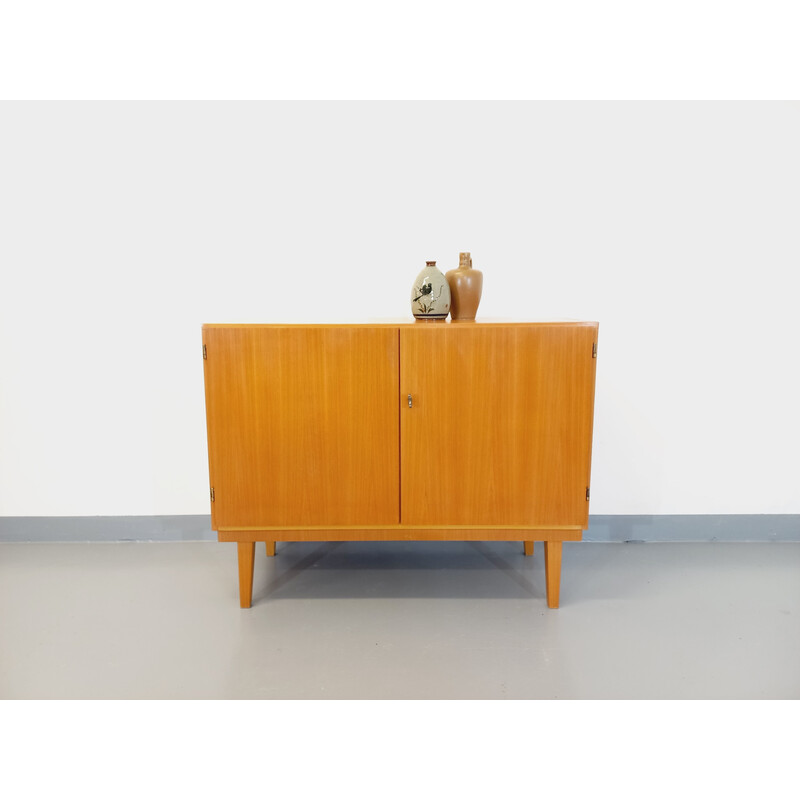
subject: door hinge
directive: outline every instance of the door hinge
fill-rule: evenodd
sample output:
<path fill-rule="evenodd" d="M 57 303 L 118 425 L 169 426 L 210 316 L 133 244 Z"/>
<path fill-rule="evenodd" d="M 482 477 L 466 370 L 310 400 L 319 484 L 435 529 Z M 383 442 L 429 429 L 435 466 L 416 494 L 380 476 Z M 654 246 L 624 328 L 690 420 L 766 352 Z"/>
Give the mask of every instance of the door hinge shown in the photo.
<path fill-rule="evenodd" d="M 597 343 L 595 342 L 592 347 L 592 358 L 596 358 L 597 356 Z"/>
<path fill-rule="evenodd" d="M 211 502 L 214 502 L 215 500 L 215 491 L 213 487 L 210 490 L 210 496 Z"/>
<path fill-rule="evenodd" d="M 586 500 L 588 501 L 590 498 L 590 489 L 588 486 L 586 489 Z M 213 494 L 213 489 L 212 492 Z"/>
<path fill-rule="evenodd" d="M 203 344 L 203 359 L 206 360 L 207 360 L 207 349 L 206 344 Z"/>

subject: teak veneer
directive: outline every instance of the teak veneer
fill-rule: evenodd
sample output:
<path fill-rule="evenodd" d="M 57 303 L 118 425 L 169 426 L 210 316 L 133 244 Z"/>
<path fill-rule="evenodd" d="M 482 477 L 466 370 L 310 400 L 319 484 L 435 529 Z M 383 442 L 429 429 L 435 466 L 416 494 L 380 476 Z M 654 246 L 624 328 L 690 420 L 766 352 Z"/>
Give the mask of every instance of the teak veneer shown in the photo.
<path fill-rule="evenodd" d="M 598 323 L 591 322 L 491 323 L 413 323 L 403 324 L 325 325 L 203 325 L 203 345 L 212 525 L 220 541 L 238 542 L 240 606 L 251 606 L 255 541 L 265 541 L 267 556 L 274 556 L 277 541 L 427 540 L 510 540 L 523 542 L 525 555 L 533 555 L 534 540 L 544 542 L 548 606 L 558 607 L 562 542 L 580 540 L 588 522 L 591 451 Z"/>

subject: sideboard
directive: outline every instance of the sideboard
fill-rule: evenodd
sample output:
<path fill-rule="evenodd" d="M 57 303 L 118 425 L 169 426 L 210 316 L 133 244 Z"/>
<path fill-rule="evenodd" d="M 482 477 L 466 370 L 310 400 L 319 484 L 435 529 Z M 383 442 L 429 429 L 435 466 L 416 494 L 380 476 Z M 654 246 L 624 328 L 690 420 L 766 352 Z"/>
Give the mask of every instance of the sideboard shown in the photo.
<path fill-rule="evenodd" d="M 579 541 L 588 525 L 592 433 L 598 326 L 596 322 L 457 323 L 410 322 L 350 325 L 207 324 L 202 327 L 212 526 L 221 542 L 237 542 L 241 608 L 251 606 L 255 542 L 264 541 L 268 555 L 275 555 L 275 542 L 382 540 L 503 540 L 523 542 L 525 554 L 532 555 L 534 541 L 544 542 L 547 606 L 558 608 L 563 541 Z"/>

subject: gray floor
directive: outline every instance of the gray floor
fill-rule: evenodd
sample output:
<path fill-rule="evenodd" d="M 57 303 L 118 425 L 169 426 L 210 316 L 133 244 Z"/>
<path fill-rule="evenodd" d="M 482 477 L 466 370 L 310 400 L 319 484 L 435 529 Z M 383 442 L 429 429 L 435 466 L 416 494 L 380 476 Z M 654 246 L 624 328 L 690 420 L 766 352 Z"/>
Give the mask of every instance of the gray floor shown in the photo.
<path fill-rule="evenodd" d="M 252 609 L 239 609 L 235 545 L 204 542 L 167 543 L 0 544 L 0 698 L 368 698 L 632 698 L 800 698 L 800 543 L 565 544 L 560 610 L 546 609 L 542 545 L 527 559 L 519 543 L 295 543 L 280 545 L 277 558 L 269 559 L 258 545 Z"/>

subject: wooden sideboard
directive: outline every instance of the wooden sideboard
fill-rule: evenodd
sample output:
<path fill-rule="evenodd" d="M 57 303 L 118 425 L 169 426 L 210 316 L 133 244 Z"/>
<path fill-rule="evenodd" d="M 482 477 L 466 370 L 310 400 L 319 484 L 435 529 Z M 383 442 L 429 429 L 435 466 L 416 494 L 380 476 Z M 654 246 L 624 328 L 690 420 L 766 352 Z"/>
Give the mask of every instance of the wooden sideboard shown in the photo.
<path fill-rule="evenodd" d="M 562 542 L 580 540 L 588 522 L 591 451 L 598 324 L 593 322 L 523 323 L 411 323 L 401 324 L 325 325 L 203 325 L 203 344 L 212 526 L 221 541 L 238 543 L 240 602 L 243 609 L 251 606 L 255 542 L 264 541 L 268 555 L 274 555 L 277 541 L 422 540 L 510 540 L 523 542 L 526 555 L 532 555 L 534 541 L 544 541 L 547 603 L 552 608 L 558 607 Z"/>

